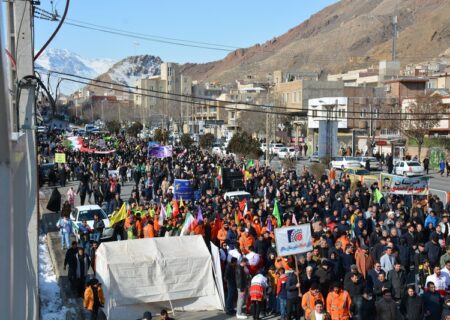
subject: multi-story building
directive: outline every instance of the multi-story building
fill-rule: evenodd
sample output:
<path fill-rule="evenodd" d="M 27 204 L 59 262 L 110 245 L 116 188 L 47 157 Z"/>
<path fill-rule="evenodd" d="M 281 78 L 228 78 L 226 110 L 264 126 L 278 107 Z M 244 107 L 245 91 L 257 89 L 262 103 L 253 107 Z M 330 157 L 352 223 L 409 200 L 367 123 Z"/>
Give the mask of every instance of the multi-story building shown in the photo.
<path fill-rule="evenodd" d="M 161 117 L 167 120 L 171 119 L 176 123 L 179 130 L 185 131 L 184 126 L 191 105 L 192 87 L 192 81 L 190 77 L 181 74 L 179 65 L 175 63 L 162 63 L 160 67 L 161 71 L 160 75 L 137 80 L 135 84 L 137 90 L 141 89 L 141 92 L 145 95 L 134 94 L 134 102 L 136 107 L 144 109 L 149 118 L 154 117 Z"/>
<path fill-rule="evenodd" d="M 291 113 L 296 113 L 304 111 L 308 108 L 308 103 L 309 99 L 324 97 L 338 97 L 343 95 L 344 86 L 342 81 L 322 81 L 301 79 L 287 82 L 275 83 L 274 89 L 274 93 L 278 95 L 281 101 L 281 104 L 286 108 L 286 112 Z"/>
<path fill-rule="evenodd" d="M 400 65 L 399 61 L 380 61 L 378 66 L 369 68 L 353 70 L 349 71 L 345 73 L 335 74 L 328 75 L 328 81 L 343 81 L 346 87 L 354 87 L 363 86 L 374 87 L 381 86 L 384 81 L 391 78 L 396 77 L 400 74 Z"/>

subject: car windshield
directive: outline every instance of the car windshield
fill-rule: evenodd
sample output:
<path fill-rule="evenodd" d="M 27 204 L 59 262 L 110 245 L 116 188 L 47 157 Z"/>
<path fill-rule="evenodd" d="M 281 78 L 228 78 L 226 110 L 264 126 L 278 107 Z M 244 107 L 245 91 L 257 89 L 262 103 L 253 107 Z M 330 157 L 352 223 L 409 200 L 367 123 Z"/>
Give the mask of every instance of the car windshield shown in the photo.
<path fill-rule="evenodd" d="M 88 220 L 86 221 L 94 220 L 94 215 L 97 214 L 98 214 L 99 218 L 104 219 L 108 218 L 107 217 L 103 210 L 99 209 L 94 209 L 90 210 L 84 210 L 80 211 L 78 217 L 78 221 Z"/>
<path fill-rule="evenodd" d="M 407 162 L 407 165 L 413 167 L 417 166 L 421 166 L 419 162 Z"/>
<path fill-rule="evenodd" d="M 287 148 L 282 148 L 281 147 L 280 152 L 287 152 Z"/>

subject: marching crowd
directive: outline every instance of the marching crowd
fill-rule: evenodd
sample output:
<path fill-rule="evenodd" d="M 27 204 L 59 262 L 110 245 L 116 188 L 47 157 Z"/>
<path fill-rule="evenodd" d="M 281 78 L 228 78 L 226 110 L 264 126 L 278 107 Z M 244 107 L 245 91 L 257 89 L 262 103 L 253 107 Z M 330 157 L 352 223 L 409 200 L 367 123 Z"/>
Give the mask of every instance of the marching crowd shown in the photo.
<path fill-rule="evenodd" d="M 118 137 L 116 143 L 116 152 L 108 155 L 94 156 L 73 151 L 64 147 L 62 136 L 52 135 L 52 148 L 47 151 L 49 156 L 57 150 L 66 153 L 67 163 L 58 169 L 79 180 L 79 186 L 66 194 L 59 225 L 62 238 L 73 232 L 73 227 L 67 222 L 76 196 L 80 197 L 81 204 L 93 201 L 102 206 L 108 214 L 117 215 L 125 202 L 128 216 L 114 225 L 113 240 L 176 236 L 194 234 L 203 236 L 206 244 L 215 243 L 220 249 L 226 298 L 226 313 L 241 319 L 251 317 L 258 320 L 269 314 L 279 315 L 281 319 L 301 319 L 330 320 L 364 319 L 450 320 L 450 296 L 446 295 L 450 287 L 450 240 L 449 203 L 445 206 L 437 196 L 411 198 L 386 193 L 381 196 L 377 183 L 367 186 L 360 183 L 352 183 L 346 175 L 339 180 L 327 175 L 315 176 L 305 167 L 300 173 L 294 170 L 280 172 L 230 156 L 217 156 L 193 147 L 188 150 L 174 148 L 173 157 L 161 159 L 147 158 L 147 144 L 139 139 Z M 73 242 L 67 252 L 64 265 L 68 267 L 74 290 L 84 297 L 85 305 L 95 319 L 98 308 L 104 303 L 100 285 L 95 277 L 88 281 L 88 270 L 95 272 L 95 251 L 100 243 L 100 237 L 105 227 L 99 223 L 92 228 L 80 226 L 80 243 Z M 305 223 L 311 224 L 313 250 L 302 255 L 282 257 L 278 255 L 273 228 Z M 243 172 L 245 190 L 251 195 L 248 199 L 225 199 L 221 171 L 225 168 L 232 168 Z M 174 199 L 173 184 L 177 178 L 190 180 L 196 195 L 192 199 Z M 126 184 L 133 184 L 133 190 L 129 199 L 124 198 L 121 189 Z M 195 217 L 195 223 L 187 230 L 185 221 L 188 214 Z M 68 238 L 61 243 L 68 246 Z"/>

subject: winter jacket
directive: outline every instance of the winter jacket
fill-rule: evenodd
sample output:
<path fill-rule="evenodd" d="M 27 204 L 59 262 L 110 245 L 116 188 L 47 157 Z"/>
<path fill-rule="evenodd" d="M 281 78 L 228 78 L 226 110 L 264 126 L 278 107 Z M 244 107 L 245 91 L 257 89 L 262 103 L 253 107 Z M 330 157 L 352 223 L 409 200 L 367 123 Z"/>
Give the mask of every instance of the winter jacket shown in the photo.
<path fill-rule="evenodd" d="M 287 299 L 293 299 L 298 298 L 298 294 L 299 292 L 297 286 L 297 278 L 294 272 L 287 273 L 288 275 L 288 277 L 286 285 L 287 295 Z"/>
<path fill-rule="evenodd" d="M 368 300 L 364 298 L 361 298 L 361 303 L 358 310 L 357 311 L 358 316 L 359 314 L 359 319 L 366 320 L 375 320 L 376 318 L 376 314 L 375 301 L 374 299 Z"/>
<path fill-rule="evenodd" d="M 401 303 L 400 310 L 402 314 L 405 318 L 405 320 L 423 320 L 424 316 L 424 307 L 422 298 L 416 295 L 412 296 L 407 295 L 402 299 Z"/>
<path fill-rule="evenodd" d="M 426 252 L 431 266 L 433 266 L 439 263 L 439 261 L 441 253 L 441 248 L 438 244 L 434 243 L 431 241 L 430 241 L 425 244 L 425 252 Z"/>
<path fill-rule="evenodd" d="M 422 297 L 424 305 L 424 310 L 425 314 L 429 313 L 431 315 L 425 319 L 435 320 L 439 320 L 441 317 L 443 300 L 439 293 L 435 292 L 425 292 Z"/>
<path fill-rule="evenodd" d="M 395 299 L 399 299 L 403 298 L 406 284 L 406 275 L 405 273 L 402 269 L 398 272 L 394 271 L 396 270 L 392 270 L 388 272 L 387 277 L 388 281 L 390 281 L 393 290 L 392 295 Z"/>
<path fill-rule="evenodd" d="M 397 310 L 397 306 L 394 300 L 392 299 L 388 299 L 382 298 L 376 302 L 376 319 L 379 320 L 396 320 L 398 319 Z"/>
<path fill-rule="evenodd" d="M 239 264 L 236 268 L 236 286 L 238 290 L 242 291 L 246 290 L 247 286 L 247 274 L 244 268 L 240 265 Z"/>
<path fill-rule="evenodd" d="M 371 256 L 370 255 L 366 255 L 363 250 L 359 249 L 358 249 L 355 254 L 356 265 L 358 269 L 358 272 L 362 274 L 365 279 L 367 278 L 368 271 L 373 268 L 373 260 Z"/>
<path fill-rule="evenodd" d="M 101 286 L 98 286 L 97 288 L 89 286 L 85 290 L 84 295 L 84 299 L 83 304 L 85 309 L 92 311 L 94 310 L 94 292 L 93 290 L 97 289 L 98 299 L 101 306 L 105 303 L 104 295 Z"/>

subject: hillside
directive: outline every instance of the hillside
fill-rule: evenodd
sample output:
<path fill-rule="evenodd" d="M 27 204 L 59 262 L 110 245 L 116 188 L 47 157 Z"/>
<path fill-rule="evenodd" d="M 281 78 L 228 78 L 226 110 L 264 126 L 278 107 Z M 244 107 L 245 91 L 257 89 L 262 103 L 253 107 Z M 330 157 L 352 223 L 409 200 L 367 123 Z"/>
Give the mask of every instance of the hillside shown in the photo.
<path fill-rule="evenodd" d="M 184 73 L 199 81 L 211 81 L 216 80 L 227 82 L 245 78 L 249 76 L 256 79 L 265 80 L 268 74 L 276 69 L 334 72 L 344 71 L 349 69 L 377 64 L 379 60 L 391 58 L 392 28 L 392 17 L 397 11 L 399 28 L 398 45 L 398 57 L 403 65 L 426 60 L 436 57 L 450 47 L 450 0 L 342 0 L 313 15 L 307 20 L 280 36 L 263 43 L 247 48 L 234 51 L 221 60 L 203 64 L 186 64 L 182 67 Z"/>

